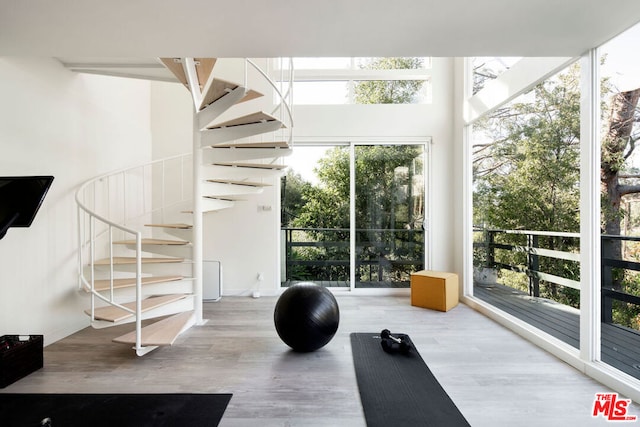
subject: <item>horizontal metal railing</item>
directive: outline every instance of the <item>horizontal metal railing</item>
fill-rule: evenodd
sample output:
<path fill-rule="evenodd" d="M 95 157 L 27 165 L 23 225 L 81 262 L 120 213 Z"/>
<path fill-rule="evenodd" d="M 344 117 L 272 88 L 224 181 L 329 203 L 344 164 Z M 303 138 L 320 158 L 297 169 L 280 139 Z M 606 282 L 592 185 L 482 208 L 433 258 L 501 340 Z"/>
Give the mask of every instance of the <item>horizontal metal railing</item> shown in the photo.
<path fill-rule="evenodd" d="M 293 274 L 296 267 L 302 271 L 295 274 L 307 274 L 314 269 L 320 276 L 312 279 L 324 281 L 348 281 L 351 262 L 350 249 L 350 228 L 307 228 L 283 227 L 285 281 L 299 280 Z M 389 269 L 413 268 L 414 271 L 424 269 L 424 231 L 412 229 L 356 229 L 355 256 L 355 267 L 359 277 L 368 277 L 368 282 L 381 282 Z M 297 256 L 296 251 L 317 248 L 323 253 L 314 258 Z"/>
<path fill-rule="evenodd" d="M 543 257 L 576 264 L 580 264 L 579 243 L 579 233 L 521 230 L 507 230 L 475 228 L 474 233 L 482 233 L 483 237 L 474 241 L 474 249 L 483 249 L 486 253 L 485 259 L 475 259 L 483 267 L 509 270 L 523 273 L 529 278 L 529 295 L 539 297 L 539 282 L 542 281 L 574 289 L 580 290 L 580 281 L 574 277 L 565 277 L 558 274 L 553 274 L 540 268 L 540 258 Z M 625 260 L 614 257 L 603 248 L 601 259 L 602 279 L 601 283 L 602 321 L 610 324 L 613 320 L 613 302 L 617 301 L 640 306 L 640 297 L 614 288 L 611 270 L 615 268 L 636 271 L 640 271 L 640 262 Z M 501 250 L 524 254 L 527 259 L 523 264 L 512 264 L 496 261 L 496 252 Z M 563 250 L 544 248 L 540 243 L 540 237 L 556 238 L 563 240 L 569 250 Z M 627 242 L 640 242 L 640 237 L 630 236 L 601 235 L 602 247 L 606 248 L 608 242 L 614 241 Z M 526 241 L 524 244 L 502 243 L 496 240 L 499 235 L 523 235 Z"/>

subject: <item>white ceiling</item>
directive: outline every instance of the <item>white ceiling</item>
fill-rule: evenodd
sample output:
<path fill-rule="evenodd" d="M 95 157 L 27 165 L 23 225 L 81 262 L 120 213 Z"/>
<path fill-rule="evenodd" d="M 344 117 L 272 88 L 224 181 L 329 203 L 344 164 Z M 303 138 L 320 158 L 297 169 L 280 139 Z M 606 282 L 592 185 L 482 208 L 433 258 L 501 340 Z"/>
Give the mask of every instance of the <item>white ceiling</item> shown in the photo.
<path fill-rule="evenodd" d="M 0 55 L 20 55 L 70 57 L 135 57 L 180 56 L 213 57 L 344 56 L 575 56 L 603 43 L 640 21 L 640 0 L 328 0 L 321 2 L 314 0 L 84 0 L 0 0 Z"/>

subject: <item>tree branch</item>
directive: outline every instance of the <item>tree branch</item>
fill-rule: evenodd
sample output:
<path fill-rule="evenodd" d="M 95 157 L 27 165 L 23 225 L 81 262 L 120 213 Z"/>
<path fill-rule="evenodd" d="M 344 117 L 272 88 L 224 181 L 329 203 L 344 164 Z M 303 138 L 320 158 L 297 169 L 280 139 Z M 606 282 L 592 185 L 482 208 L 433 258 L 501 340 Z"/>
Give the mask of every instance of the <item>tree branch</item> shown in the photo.
<path fill-rule="evenodd" d="M 619 194 L 623 196 L 629 194 L 640 193 L 640 185 L 618 185 L 617 187 Z"/>

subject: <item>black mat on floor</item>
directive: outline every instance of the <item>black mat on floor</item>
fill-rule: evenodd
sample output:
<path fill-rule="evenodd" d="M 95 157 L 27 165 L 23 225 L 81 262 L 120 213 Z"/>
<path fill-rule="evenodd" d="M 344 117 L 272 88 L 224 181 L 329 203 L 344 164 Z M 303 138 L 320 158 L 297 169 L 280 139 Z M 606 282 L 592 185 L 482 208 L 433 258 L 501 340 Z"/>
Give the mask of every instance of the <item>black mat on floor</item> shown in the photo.
<path fill-rule="evenodd" d="M 368 427 L 409 426 L 444 426 L 448 427 L 469 426 L 469 424 L 431 372 L 414 346 L 407 355 L 399 353 L 394 354 L 386 353 L 382 348 L 379 333 L 351 333 L 351 341 L 356 375 L 362 403 Z"/>
<path fill-rule="evenodd" d="M 68 427 L 73 426 L 94 427 L 98 426 L 121 427 L 170 426 L 209 427 L 218 425 L 231 398 L 232 394 L 6 394 L 0 393 L 0 425 L 4 427 L 44 426 L 43 420 L 49 417 L 51 427 Z"/>

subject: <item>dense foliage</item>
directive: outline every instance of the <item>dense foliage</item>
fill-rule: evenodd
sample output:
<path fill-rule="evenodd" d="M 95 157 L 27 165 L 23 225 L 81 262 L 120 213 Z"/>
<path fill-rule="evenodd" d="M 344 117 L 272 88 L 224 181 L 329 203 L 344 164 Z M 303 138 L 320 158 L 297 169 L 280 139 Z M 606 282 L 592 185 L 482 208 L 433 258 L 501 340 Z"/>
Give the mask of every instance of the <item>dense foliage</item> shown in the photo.
<path fill-rule="evenodd" d="M 538 230 L 561 232 L 579 232 L 579 159 L 580 113 L 579 66 L 574 64 L 562 73 L 538 85 L 529 93 L 487 118 L 476 126 L 476 135 L 482 135 L 474 143 L 474 223 L 479 229 Z M 614 93 L 608 81 L 604 78 L 601 90 L 603 97 L 612 98 L 611 102 L 603 102 L 603 121 L 605 125 L 602 152 L 603 195 L 602 199 L 603 231 L 620 230 L 620 223 L 626 216 L 621 204 L 622 197 L 635 193 L 640 187 L 621 180 L 637 178 L 629 170 L 628 160 L 635 147 L 633 128 L 637 120 L 636 106 L 638 93 Z M 640 275 L 635 271 L 614 269 L 603 285 L 635 295 L 640 295 Z M 577 262 L 540 257 L 539 271 L 579 281 L 579 266 Z M 575 307 L 579 306 L 579 291 L 541 281 L 540 295 Z M 614 322 L 638 329 L 640 321 L 640 306 L 617 302 L 614 306 Z M 555 236 L 540 238 L 539 247 L 576 253 L 579 248 L 578 239 Z M 527 254 L 522 251 L 495 250 L 495 262 L 516 266 L 527 266 Z M 530 283 L 525 275 L 502 270 L 502 283 L 527 291 Z M 519 234 L 496 234 L 496 243 L 526 247 L 529 243 Z M 618 243 L 613 249 L 607 249 L 614 259 L 634 259 L 633 246 L 628 244 L 624 252 Z M 475 251 L 475 262 L 478 266 L 487 264 L 487 247 L 478 246 Z M 476 241 L 481 241 L 486 237 L 477 232 Z"/>
<path fill-rule="evenodd" d="M 579 110 L 580 106 L 579 71 L 574 65 L 568 72 L 540 84 L 518 102 L 513 103 L 484 120 L 476 128 L 486 139 L 474 144 L 474 223 L 488 228 L 537 230 L 567 232 L 579 232 Z M 577 281 L 579 276 L 579 265 L 561 260 L 539 257 L 540 270 Z M 542 281 L 539 294 L 574 306 L 579 304 L 579 291 Z M 577 251 L 577 240 L 558 237 L 546 237 L 537 244 L 547 249 L 567 251 Z M 517 266 L 527 266 L 526 253 L 498 249 L 495 255 L 497 262 Z M 512 286 L 529 291 L 529 281 L 525 275 L 503 272 L 503 281 Z M 527 247 L 526 235 L 496 235 L 497 243 Z"/>
<path fill-rule="evenodd" d="M 408 273 L 415 270 L 415 266 L 391 266 L 395 260 L 423 260 L 424 234 L 422 228 L 424 217 L 424 187 L 415 183 L 425 179 L 422 175 L 423 162 L 422 147 L 418 145 L 383 146 L 367 145 L 355 147 L 355 202 L 356 238 L 359 279 L 373 281 L 408 280 Z M 284 178 L 282 186 L 286 188 L 282 205 L 287 218 L 283 225 L 295 229 L 290 231 L 294 240 L 314 243 L 298 248 L 289 255 L 297 260 L 334 261 L 321 265 L 299 266 L 290 272 L 297 281 L 314 277 L 324 280 L 348 280 L 350 209 L 350 164 L 348 147 L 337 146 L 329 150 L 319 162 L 315 171 L 319 181 L 317 185 L 302 181 L 299 176 L 290 173 Z"/>
<path fill-rule="evenodd" d="M 404 104 L 413 102 L 417 94 L 421 89 L 424 83 L 422 80 L 367 80 L 356 83 L 354 91 L 355 95 L 355 102 L 358 104 Z M 362 68 L 370 69 L 383 70 L 416 69 L 422 66 L 423 59 L 412 57 L 398 57 L 394 58 L 375 58 L 362 65 Z"/>

